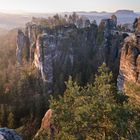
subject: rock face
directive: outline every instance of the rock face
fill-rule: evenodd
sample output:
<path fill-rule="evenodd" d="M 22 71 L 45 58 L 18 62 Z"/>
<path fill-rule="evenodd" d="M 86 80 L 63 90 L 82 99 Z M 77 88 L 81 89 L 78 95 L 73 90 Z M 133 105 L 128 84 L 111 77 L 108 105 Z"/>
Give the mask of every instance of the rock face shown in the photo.
<path fill-rule="evenodd" d="M 17 59 L 20 65 L 21 63 L 22 65 L 22 57 L 23 49 L 25 46 L 25 44 L 26 42 L 24 33 L 20 30 L 18 30 L 17 41 L 17 50 L 16 51 Z"/>
<path fill-rule="evenodd" d="M 40 134 L 41 134 L 43 130 L 46 130 L 47 132 L 47 130 L 51 132 L 52 134 L 54 130 L 54 129 L 51 123 L 51 120 L 53 112 L 51 109 L 49 109 L 44 116 L 42 120 L 41 126 L 39 130 L 35 136 L 36 139 Z"/>
<path fill-rule="evenodd" d="M 72 46 L 68 46 L 65 51 L 63 49 L 65 41 L 69 38 L 66 35 L 68 31 L 69 30 L 73 30 L 73 28 L 65 27 L 65 28 L 55 31 L 59 34 L 57 35 L 53 34 L 55 33 L 49 34 L 50 33 L 45 33 L 38 35 L 36 42 L 36 47 L 34 53 L 34 62 L 35 66 L 41 71 L 41 73 L 43 81 L 47 83 L 48 88 L 48 92 L 52 92 L 52 88 L 51 88 L 54 82 L 54 74 L 55 70 L 54 67 L 60 67 L 59 71 L 60 69 L 65 72 L 65 68 L 63 68 L 63 65 L 66 65 L 68 62 L 72 69 L 73 63 L 73 50 Z M 59 32 L 61 33 L 58 33 Z"/>
<path fill-rule="evenodd" d="M 56 45 L 56 40 L 55 36 L 51 35 L 43 34 L 39 36 L 38 35 L 36 46 L 36 51 L 34 55 L 34 62 L 35 66 L 39 68 L 41 72 L 42 77 L 44 81 L 47 81 L 47 83 L 52 83 L 53 81 L 53 65 L 52 63 L 55 57 Z"/>
<path fill-rule="evenodd" d="M 14 130 L 6 128 L 0 128 L 0 140 L 21 140 L 23 139 L 19 136 L 18 136 Z"/>
<path fill-rule="evenodd" d="M 132 10 L 118 10 L 114 13 L 119 14 L 134 14 L 134 11 Z"/>
<path fill-rule="evenodd" d="M 112 30 L 115 30 L 117 25 L 117 19 L 114 14 L 110 19 L 105 19 L 101 21 L 99 27 L 94 23 L 90 23 L 90 21 L 86 19 L 84 21 L 79 21 L 83 19 L 78 18 L 78 22 L 77 25 L 71 23 L 63 25 L 53 26 L 55 27 L 51 28 L 43 24 L 49 21 L 41 21 L 43 20 L 35 19 L 26 25 L 25 34 L 21 33 L 18 33 L 18 41 L 17 45 L 20 51 L 18 51 L 17 55 L 20 63 L 22 63 L 21 53 L 24 45 L 28 53 L 28 59 L 32 64 L 32 61 L 39 70 L 40 70 L 43 81 L 47 84 L 47 91 L 52 94 L 54 86 L 56 92 L 62 92 L 65 86 L 64 83 L 68 78 L 69 75 L 71 75 L 81 84 L 88 82 L 91 77 L 96 73 L 97 68 L 105 61 L 108 65 L 117 76 L 118 72 L 119 58 L 120 43 L 123 39 L 123 36 L 116 33 L 112 34 Z M 116 63 L 116 67 L 112 66 Z"/>
<path fill-rule="evenodd" d="M 98 30 L 98 35 L 102 36 L 102 38 L 100 38 L 98 42 L 99 42 L 97 56 L 96 58 L 100 56 L 99 60 L 95 60 L 101 63 L 100 64 L 101 66 L 102 62 L 105 62 L 107 65 L 112 71 L 115 78 L 116 79 L 118 75 L 119 62 L 120 56 L 121 43 L 122 42 L 124 38 L 124 34 L 117 32 L 116 33 L 117 21 L 117 17 L 114 15 L 112 15 L 111 18 L 107 19 L 103 19 L 99 25 Z"/>
<path fill-rule="evenodd" d="M 134 35 L 127 37 L 124 41 L 124 43 L 123 47 L 121 51 L 120 66 L 119 75 L 117 81 L 118 81 L 117 85 L 118 83 L 118 89 L 122 91 L 123 89 L 125 92 L 125 86 L 126 82 L 130 82 L 140 85 L 140 46 L 138 42 L 138 39 L 136 35 Z"/>
<path fill-rule="evenodd" d="M 124 42 L 121 52 L 120 63 L 119 73 L 117 81 L 118 89 L 121 91 L 125 91 L 126 89 L 126 83 L 134 83 L 136 85 L 140 86 L 140 18 L 136 18 L 133 25 L 135 33 L 130 35 L 130 36 L 125 39 Z"/>
<path fill-rule="evenodd" d="M 41 129 L 49 129 L 51 126 L 51 120 L 53 111 L 50 109 L 46 112 L 46 113 L 42 120 Z"/>
<path fill-rule="evenodd" d="M 136 18 L 133 24 L 134 30 L 135 28 L 135 33 L 138 34 L 140 34 L 140 17 L 138 18 Z"/>

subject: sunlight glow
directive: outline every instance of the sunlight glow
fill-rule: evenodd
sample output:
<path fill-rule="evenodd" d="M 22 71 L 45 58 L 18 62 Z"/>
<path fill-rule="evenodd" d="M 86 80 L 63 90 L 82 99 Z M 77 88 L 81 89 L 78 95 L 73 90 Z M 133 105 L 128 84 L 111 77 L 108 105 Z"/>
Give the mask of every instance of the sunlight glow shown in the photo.
<path fill-rule="evenodd" d="M 128 9 L 136 11 L 140 11 L 140 0 L 0 0 L 0 11 L 4 11 L 19 12 L 53 12 L 78 11 L 107 11 L 111 12 L 115 11 L 119 9 Z"/>

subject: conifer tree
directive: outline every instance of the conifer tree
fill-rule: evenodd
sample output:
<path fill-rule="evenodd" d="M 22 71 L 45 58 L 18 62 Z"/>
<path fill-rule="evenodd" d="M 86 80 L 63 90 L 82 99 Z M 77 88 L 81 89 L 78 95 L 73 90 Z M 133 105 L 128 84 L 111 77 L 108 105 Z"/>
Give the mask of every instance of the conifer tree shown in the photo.
<path fill-rule="evenodd" d="M 8 120 L 7 118 L 8 122 L 8 127 L 10 128 L 14 128 L 14 115 L 11 111 L 8 116 Z"/>

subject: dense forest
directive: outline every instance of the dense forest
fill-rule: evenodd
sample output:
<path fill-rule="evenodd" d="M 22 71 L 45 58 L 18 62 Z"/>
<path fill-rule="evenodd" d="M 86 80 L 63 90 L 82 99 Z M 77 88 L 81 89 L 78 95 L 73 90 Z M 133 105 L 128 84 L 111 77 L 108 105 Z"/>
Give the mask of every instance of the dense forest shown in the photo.
<path fill-rule="evenodd" d="M 22 66 L 17 62 L 16 51 L 16 39 L 18 30 L 14 29 L 5 34 L 0 36 L 0 127 L 6 127 L 14 129 L 24 140 L 32 140 L 40 127 L 41 121 L 45 113 L 49 108 L 53 110 L 53 116 L 51 120 L 52 129 L 42 130 L 39 135 L 34 139 L 39 140 L 48 140 L 52 139 L 61 140 L 119 140 L 140 140 L 140 109 L 139 104 L 135 104 L 135 100 L 131 100 L 131 97 L 128 96 L 126 92 L 136 93 L 140 93 L 140 88 L 129 83 L 127 85 L 127 91 L 123 93 L 117 90 L 117 77 L 119 69 L 119 62 L 120 55 L 117 49 L 113 52 L 114 41 L 117 46 L 124 38 L 115 34 L 106 37 L 111 41 L 107 43 L 110 47 L 106 50 L 102 46 L 107 42 L 104 42 L 104 34 L 105 30 L 103 23 L 98 26 L 95 21 L 91 24 L 89 20 L 77 16 L 74 12 L 73 15 L 63 17 L 63 18 L 57 15 L 47 20 L 43 19 L 39 20 L 42 27 L 47 26 L 47 31 L 55 34 L 57 29 L 70 23 L 70 25 L 78 21 L 79 28 L 74 27 L 73 25 L 74 31 L 67 33 L 67 38 L 62 43 L 59 49 L 63 50 L 63 56 L 64 58 L 71 50 L 67 47 L 72 45 L 75 54 L 74 55 L 75 60 L 74 67 L 72 70 L 69 58 L 63 65 L 56 65 L 60 63 L 56 61 L 55 66 L 54 74 L 55 76 L 52 95 L 49 92 L 45 82 L 42 80 L 41 73 L 29 59 L 26 47 L 23 51 Z M 123 27 L 117 26 L 118 31 L 124 30 Z M 84 19 L 87 27 L 82 27 Z M 33 21 L 37 23 L 39 19 L 33 18 Z M 112 61 L 112 55 L 114 56 L 115 61 Z M 110 53 L 108 57 L 104 52 Z M 97 52 L 101 52 L 104 54 L 97 54 Z M 93 43 L 96 46 L 92 49 Z M 91 35 L 96 38 L 91 38 Z M 85 37 L 89 36 L 86 40 Z"/>
<path fill-rule="evenodd" d="M 140 110 L 139 106 L 136 105 L 129 102 L 129 97 L 123 94 L 124 93 L 117 92 L 116 88 L 112 82 L 112 74 L 106 66 L 104 63 L 98 70 L 96 77 L 94 82 L 83 87 L 79 86 L 76 82 L 73 82 L 71 76 L 66 84 L 67 87 L 63 97 L 59 95 L 59 98 L 51 98 L 50 102 L 50 106 L 54 111 L 52 119 L 52 124 L 53 132 L 51 128 L 47 131 L 43 130 L 37 139 L 43 140 L 54 138 L 52 139 L 73 140 L 91 140 L 95 139 L 100 140 L 127 140 L 140 139 L 139 130 L 140 132 L 140 121 L 139 116 Z"/>

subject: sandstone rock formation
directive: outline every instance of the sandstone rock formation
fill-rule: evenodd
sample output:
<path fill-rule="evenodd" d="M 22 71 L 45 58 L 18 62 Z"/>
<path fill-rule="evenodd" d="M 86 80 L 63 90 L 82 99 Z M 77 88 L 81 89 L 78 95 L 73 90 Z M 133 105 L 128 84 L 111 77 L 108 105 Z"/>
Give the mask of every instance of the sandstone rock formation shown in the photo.
<path fill-rule="evenodd" d="M 117 19 L 116 15 L 112 15 L 110 19 L 113 21 L 114 27 L 118 26 L 117 25 Z"/>
<path fill-rule="evenodd" d="M 122 46 L 121 43 L 125 37 L 124 34 L 124 33 L 117 31 L 117 17 L 114 15 L 113 15 L 108 19 L 103 19 L 99 25 L 98 30 L 98 35 L 99 35 L 103 38 L 100 38 L 98 42 L 102 42 L 98 45 L 98 50 L 96 60 L 98 56 L 99 58 L 100 59 L 96 61 L 100 62 L 100 66 L 104 61 L 107 65 L 112 71 L 115 78 L 116 79 L 118 75 L 119 68 L 120 50 Z"/>
<path fill-rule="evenodd" d="M 51 126 L 51 120 L 53 111 L 50 109 L 46 112 L 46 113 L 42 120 L 41 127 L 41 129 L 49 129 Z"/>
<path fill-rule="evenodd" d="M 49 22 L 42 19 L 35 19 L 31 22 L 26 25 L 25 36 L 22 32 L 22 36 L 19 35 L 19 41 L 20 43 L 18 48 L 23 48 L 25 42 L 25 47 L 28 53 L 28 59 L 31 63 L 34 62 L 35 66 L 40 70 L 43 81 L 47 84 L 47 89 L 48 93 L 52 93 L 55 86 L 55 91 L 59 92 L 63 91 L 64 87 L 64 83 L 68 78 L 69 75 L 72 75 L 82 84 L 86 83 L 90 79 L 92 74 L 96 73 L 97 68 L 104 62 L 106 62 L 116 76 L 118 74 L 119 56 L 120 44 L 123 39 L 123 34 L 119 35 L 118 33 L 112 33 L 112 30 L 115 30 L 117 25 L 117 19 L 114 14 L 110 19 L 105 19 L 101 21 L 99 27 L 94 23 L 90 23 L 90 21 L 86 19 L 82 21 L 82 25 L 77 25 L 69 23 L 63 25 L 59 25 L 52 27 L 47 27 L 49 26 L 44 24 Z M 21 55 L 22 49 L 18 49 L 21 50 L 18 54 L 20 57 L 20 64 L 21 62 Z M 81 19 L 79 17 L 77 21 Z M 115 63 L 116 67 L 113 67 Z M 72 19 L 74 20 L 75 15 Z M 22 38 L 20 42 L 20 37 Z"/>
<path fill-rule="evenodd" d="M 53 65 L 52 63 L 55 57 L 54 55 L 56 47 L 56 40 L 55 36 L 51 35 L 43 34 L 39 36 L 38 37 L 36 45 L 36 50 L 34 56 L 34 62 L 35 66 L 39 68 L 41 71 L 42 76 L 43 80 L 49 82 L 47 83 L 52 83 L 53 81 Z"/>
<path fill-rule="evenodd" d="M 26 42 L 24 33 L 20 30 L 18 30 L 17 41 L 17 47 L 16 51 L 17 59 L 20 65 L 21 63 L 22 65 L 22 57 L 23 49 L 25 46 L 25 44 Z"/>
<path fill-rule="evenodd" d="M 36 133 L 35 138 L 39 136 L 40 134 L 41 136 L 41 134 L 44 130 L 49 131 L 50 131 L 51 135 L 52 134 L 54 133 L 54 129 L 51 123 L 52 116 L 53 112 L 51 109 L 49 109 L 44 116 L 42 120 L 41 126 L 38 132 Z"/>
<path fill-rule="evenodd" d="M 73 30 L 73 27 L 69 29 L 69 28 L 65 27 L 64 29 L 56 31 L 57 34 L 58 32 L 58 35 L 56 35 L 53 33 L 51 34 L 47 33 L 43 33 L 39 35 L 38 36 L 36 41 L 36 45 L 34 53 L 34 63 L 37 68 L 41 71 L 42 78 L 44 82 L 46 82 L 48 87 L 48 91 L 49 93 L 52 92 L 52 88 L 51 88 L 53 84 L 54 76 L 54 67 L 55 65 L 60 66 L 63 70 L 62 65 L 65 65 L 69 60 L 69 62 L 72 67 L 73 63 L 73 50 L 71 46 L 68 47 L 70 48 L 65 48 L 68 50 L 64 51 L 62 50 L 63 44 L 68 38 L 69 37 L 66 37 L 67 32 Z"/>
<path fill-rule="evenodd" d="M 129 35 L 124 41 L 123 46 L 121 51 L 120 64 L 119 73 L 117 81 L 118 89 L 125 92 L 127 88 L 127 83 L 132 84 L 134 84 L 140 86 L 140 18 L 136 18 L 133 25 L 135 33 Z"/>
<path fill-rule="evenodd" d="M 118 85 L 118 89 L 122 91 L 123 89 L 125 92 L 125 88 L 126 82 L 134 83 L 140 85 L 140 47 L 138 41 L 138 39 L 136 35 L 133 35 L 128 37 L 124 40 L 124 44 L 122 50 L 121 49 L 120 66 L 118 80 L 117 79 L 118 83 L 117 83 Z"/>
<path fill-rule="evenodd" d="M 82 49 L 82 46 L 86 45 L 86 42 L 88 42 L 92 45 L 95 45 L 95 34 L 97 30 L 94 31 L 90 30 L 82 32 L 80 34 L 75 25 L 57 26 L 55 28 L 51 29 L 31 22 L 26 25 L 25 37 L 27 37 L 26 41 L 28 41 L 28 43 L 23 41 L 22 43 L 29 44 L 25 46 L 30 49 L 29 50 L 29 57 L 30 61 L 33 61 L 35 65 L 41 72 L 42 77 L 43 81 L 47 83 L 48 91 L 49 93 L 53 91 L 52 86 L 54 84 L 54 80 L 60 79 L 55 77 L 57 71 L 60 75 L 58 75 L 62 78 L 63 78 L 61 73 L 62 71 L 64 75 L 70 75 L 73 67 L 74 61 L 74 49 L 78 49 Z M 80 44 L 75 44 L 78 42 L 80 43 L 80 40 L 77 41 L 75 37 L 79 37 L 79 39 L 82 38 L 83 45 L 82 43 Z M 86 21 L 86 28 L 90 28 L 92 29 L 94 27 L 89 27 L 90 23 L 89 21 Z M 66 71 L 66 66 L 69 67 Z M 61 81 L 66 81 L 63 79 L 61 79 Z M 76 48 L 77 46 L 76 45 L 80 47 Z M 77 36 L 73 35 L 77 34 Z M 72 35 L 74 39 L 71 37 Z"/>
<path fill-rule="evenodd" d="M 138 18 L 136 18 L 133 24 L 134 29 L 136 34 L 140 34 L 140 17 Z"/>
<path fill-rule="evenodd" d="M 12 129 L 4 128 L 0 128 L 0 140 L 22 140 L 22 138 L 16 134 L 16 132 Z"/>

